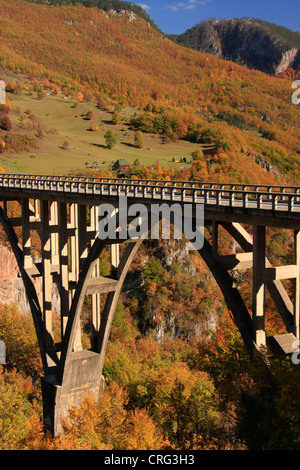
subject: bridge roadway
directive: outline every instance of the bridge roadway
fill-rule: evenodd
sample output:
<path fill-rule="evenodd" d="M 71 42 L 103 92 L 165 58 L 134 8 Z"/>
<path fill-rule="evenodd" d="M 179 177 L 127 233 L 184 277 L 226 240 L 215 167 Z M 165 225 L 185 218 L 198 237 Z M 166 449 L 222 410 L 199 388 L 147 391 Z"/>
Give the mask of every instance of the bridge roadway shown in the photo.
<path fill-rule="evenodd" d="M 117 208 L 121 197 L 127 197 L 127 205 L 143 203 L 149 212 L 157 210 L 153 204 L 191 204 L 194 212 L 198 204 L 204 204 L 204 223 L 207 230 L 202 248 L 198 250 L 218 284 L 250 356 L 268 346 L 281 353 L 291 354 L 295 340 L 300 340 L 300 187 L 179 181 L 149 180 L 118 178 L 0 174 L 0 221 L 13 250 L 25 288 L 36 330 L 43 366 L 42 388 L 45 425 L 57 436 L 61 431 L 61 418 L 67 414 L 70 405 L 79 405 L 87 390 L 98 397 L 103 387 L 102 370 L 115 309 L 128 270 L 142 240 L 136 238 L 121 240 L 118 236 L 113 240 L 100 240 L 97 235 L 98 207 L 102 202 L 110 202 Z M 266 231 L 268 227 L 289 229 L 294 248 L 290 266 L 272 266 L 267 258 Z M 266 288 L 285 326 L 286 333 L 267 337 L 265 325 L 265 292 Z M 247 306 L 234 282 L 233 271 L 252 269 L 252 303 Z M 82 349 L 81 317 L 86 295 L 91 296 L 90 329 L 90 349 Z M 54 330 L 51 291 L 55 283 L 60 299 L 60 336 L 54 339 Z M 100 276 L 99 259 L 105 249 L 110 252 L 110 276 Z M 232 254 L 222 255 L 220 239 L 224 234 L 219 227 L 232 237 L 234 250 Z M 37 237 L 40 241 L 41 260 L 37 262 L 33 256 L 33 242 L 37 244 Z M 293 284 L 293 296 L 289 295 L 281 281 L 288 278 Z M 42 299 L 38 297 L 34 282 L 37 277 L 42 278 Z M 16 202 L 19 207 L 19 216 L 16 210 Z M 14 204 L 12 212 L 9 204 Z"/>

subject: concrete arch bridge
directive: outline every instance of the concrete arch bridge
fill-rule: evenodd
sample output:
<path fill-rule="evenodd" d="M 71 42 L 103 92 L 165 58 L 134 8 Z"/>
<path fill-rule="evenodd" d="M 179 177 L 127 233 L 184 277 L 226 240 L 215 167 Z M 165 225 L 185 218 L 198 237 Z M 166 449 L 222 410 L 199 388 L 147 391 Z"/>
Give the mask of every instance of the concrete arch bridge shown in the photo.
<path fill-rule="evenodd" d="M 250 355 L 257 349 L 270 344 L 282 353 L 290 354 L 295 341 L 300 339 L 299 323 L 300 307 L 300 187 L 171 181 L 141 180 L 121 178 L 92 178 L 56 176 L 1 174 L 0 179 L 0 221 L 11 245 L 23 280 L 37 335 L 43 367 L 42 388 L 45 425 L 57 436 L 61 431 L 60 420 L 67 412 L 70 406 L 79 404 L 86 390 L 98 396 L 103 387 L 102 370 L 114 313 L 126 274 L 143 238 L 137 234 L 141 226 L 153 216 L 157 218 L 161 208 L 171 215 L 171 222 L 178 221 L 195 235 L 194 244 L 218 283 Z M 294 263 L 287 266 L 272 266 L 266 256 L 266 230 L 269 226 L 291 230 L 294 241 Z M 267 288 L 284 322 L 287 333 L 270 338 L 266 337 L 264 301 Z M 252 317 L 233 281 L 232 272 L 253 268 Z M 86 295 L 91 295 L 91 315 L 92 329 L 90 350 L 82 349 L 79 322 Z M 57 284 L 60 297 L 60 342 L 54 342 L 51 300 L 51 285 Z M 224 256 L 219 255 L 221 225 L 241 247 L 242 252 Z M 99 257 L 108 246 L 110 250 L 111 273 L 107 278 L 99 275 Z M 41 251 L 41 261 L 35 262 L 32 255 L 33 234 L 38 234 Z M 40 304 L 32 279 L 41 276 L 43 283 L 43 296 Z M 294 286 L 294 297 L 290 298 L 281 282 L 285 279 L 292 279 Z M 198 216 L 203 226 L 208 227 L 212 235 L 210 243 L 203 235 Z M 121 202 L 126 200 L 128 221 L 121 217 Z M 133 210 L 139 206 L 140 210 L 132 228 Z M 105 294 L 105 305 L 100 309 L 100 296 Z M 100 223 L 107 236 L 100 235 Z M 9 209 L 11 204 L 19 208 L 13 212 Z M 195 237 L 198 232 L 202 234 L 202 238 Z M 252 229 L 246 232 L 244 225 Z M 176 205 L 177 213 L 171 211 Z"/>

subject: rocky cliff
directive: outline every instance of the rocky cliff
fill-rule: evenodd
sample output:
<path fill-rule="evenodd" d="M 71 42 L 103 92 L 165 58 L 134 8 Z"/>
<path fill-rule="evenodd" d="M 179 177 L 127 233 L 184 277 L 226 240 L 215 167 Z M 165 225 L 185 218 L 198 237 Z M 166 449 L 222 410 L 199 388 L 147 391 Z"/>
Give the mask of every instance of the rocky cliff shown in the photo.
<path fill-rule="evenodd" d="M 254 69 L 270 74 L 275 74 L 283 72 L 288 68 L 292 68 L 296 70 L 300 70 L 300 34 L 279 26 L 259 20 L 251 19 L 234 19 L 232 20 L 214 20 L 204 21 L 180 35 L 173 35 L 169 37 L 179 44 L 190 48 L 215 55 L 217 57 L 230 60 Z"/>
<path fill-rule="evenodd" d="M 26 296 L 24 285 L 22 279 L 19 275 L 19 271 L 17 263 L 13 253 L 12 253 L 10 249 L 4 246 L 0 246 L 0 303 L 4 304 L 17 303 L 20 311 L 27 314 L 31 311 Z M 59 303 L 59 297 L 57 291 L 56 285 L 53 284 L 52 289 L 52 306 L 55 311 L 59 312 L 60 308 Z M 42 278 L 38 278 L 33 280 L 40 302 L 42 299 Z"/>

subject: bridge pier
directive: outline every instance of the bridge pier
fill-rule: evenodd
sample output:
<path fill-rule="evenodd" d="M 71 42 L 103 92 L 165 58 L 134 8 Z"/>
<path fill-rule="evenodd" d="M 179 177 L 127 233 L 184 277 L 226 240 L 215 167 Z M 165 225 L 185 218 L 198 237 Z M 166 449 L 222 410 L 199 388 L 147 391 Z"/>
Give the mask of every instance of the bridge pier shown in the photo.
<path fill-rule="evenodd" d="M 118 211 L 118 196 L 126 195 L 130 206 L 139 199 L 151 214 L 151 204 L 160 202 L 186 204 L 204 204 L 205 224 L 211 228 L 212 244 L 206 238 L 200 253 L 218 283 L 250 355 L 257 349 L 272 345 L 282 353 L 290 354 L 293 341 L 300 338 L 300 191 L 296 188 L 265 188 L 261 191 L 256 187 L 249 190 L 247 186 L 236 189 L 235 185 L 181 182 L 122 181 L 102 178 L 93 180 L 81 178 L 16 176 L 0 175 L 0 201 L 0 220 L 13 250 L 25 288 L 37 335 L 44 372 L 42 387 L 45 426 L 56 436 L 62 431 L 61 419 L 67 416 L 70 406 L 79 406 L 86 391 L 98 398 L 104 387 L 102 371 L 114 314 L 126 274 L 142 240 L 138 238 L 123 240 L 117 230 L 115 239 L 100 240 L 97 235 L 99 205 L 111 200 Z M 272 266 L 266 256 L 266 228 L 270 226 L 290 229 L 294 235 L 294 262 L 287 266 Z M 265 292 L 267 288 L 286 326 L 286 334 L 267 338 L 265 320 Z M 247 307 L 234 282 L 233 271 L 253 269 L 252 304 Z M 224 256 L 219 255 L 220 228 L 225 229 L 243 251 Z M 83 345 L 81 324 L 83 307 L 87 296 L 91 296 L 90 329 L 90 345 Z M 57 284 L 60 300 L 60 325 L 54 324 L 51 300 L 51 288 L 53 283 Z M 110 250 L 110 273 L 104 277 L 100 271 L 99 260 L 106 250 Z M 38 234 L 41 252 L 41 262 L 34 261 L 32 254 L 33 230 Z M 32 280 L 39 275 L 43 279 L 43 293 L 41 306 Z M 290 298 L 282 283 L 286 279 L 292 279 L 294 284 L 294 300 Z M 19 203 L 20 215 L 10 214 L 9 205 Z M 245 224 L 250 226 L 253 236 L 243 228 Z"/>
<path fill-rule="evenodd" d="M 86 350 L 80 350 L 71 353 L 65 368 L 62 382 L 58 381 L 57 374 L 50 374 L 42 377 L 41 381 L 42 387 L 44 426 L 55 436 L 59 435 L 63 432 L 62 424 L 62 420 L 67 417 L 70 407 L 79 407 L 87 392 L 97 400 L 103 391 L 104 387 L 104 378 L 101 372 L 100 362 L 100 354 Z"/>

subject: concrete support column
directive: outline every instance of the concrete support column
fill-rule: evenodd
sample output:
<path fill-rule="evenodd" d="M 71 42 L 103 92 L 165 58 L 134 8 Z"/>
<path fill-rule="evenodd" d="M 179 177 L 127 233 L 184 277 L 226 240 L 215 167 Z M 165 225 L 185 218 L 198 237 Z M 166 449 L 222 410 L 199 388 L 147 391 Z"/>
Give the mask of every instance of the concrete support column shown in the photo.
<path fill-rule="evenodd" d="M 49 200 L 42 200 L 41 203 L 42 235 L 42 253 L 43 275 L 43 310 L 44 320 L 45 326 L 48 332 L 52 335 L 53 331 L 52 318 L 51 287 L 52 283 L 51 268 L 51 249 L 50 232 L 49 225 L 50 215 Z"/>
<path fill-rule="evenodd" d="M 58 210 L 59 232 L 59 254 L 60 276 L 60 299 L 61 321 L 61 338 L 63 338 L 69 312 L 69 278 L 68 255 L 68 247 L 67 224 L 67 203 L 59 203 Z"/>
<path fill-rule="evenodd" d="M 96 294 L 92 294 L 91 299 L 91 308 L 92 322 L 96 336 L 100 328 L 101 318 L 101 295 L 97 293 Z M 95 233 L 97 232 L 98 224 L 98 206 L 94 206 L 90 208 L 90 226 Z M 97 259 L 94 266 L 93 277 L 99 277 L 100 273 L 99 264 L 99 260 Z M 95 338 L 92 338 L 92 343 L 93 341 L 92 347 L 95 347 Z"/>
<path fill-rule="evenodd" d="M 51 232 L 51 249 L 52 265 L 58 265 L 59 263 L 59 236 L 57 228 Z M 57 227 L 58 223 L 58 205 L 57 201 L 52 201 L 50 207 L 50 225 L 53 226 Z"/>
<path fill-rule="evenodd" d="M 30 222 L 29 218 L 30 216 L 29 203 L 29 199 L 27 198 L 23 198 L 22 201 L 22 239 L 24 259 L 24 268 L 27 269 L 32 267 L 31 247 L 30 228 Z"/>
<path fill-rule="evenodd" d="M 72 202 L 69 206 L 70 215 L 70 220 L 69 227 L 72 233 L 70 237 L 69 243 L 70 255 L 70 276 L 72 281 L 78 282 L 79 276 L 79 240 L 78 217 L 78 204 Z M 74 343 L 74 351 L 78 351 L 82 350 L 81 335 L 80 321 L 79 320 Z M 75 289 L 72 289 L 69 291 L 70 295 L 70 305 L 75 293 Z"/>
<path fill-rule="evenodd" d="M 96 335 L 100 328 L 101 320 L 101 294 L 97 293 L 96 294 L 92 294 L 91 299 L 91 306 L 92 322 L 94 329 L 94 338 L 92 338 L 92 347 L 95 347 L 96 343 L 95 342 Z M 95 264 L 93 277 L 99 277 L 99 260 L 97 259 Z"/>
<path fill-rule="evenodd" d="M 119 244 L 111 244 L 111 263 L 112 275 L 116 271 L 119 265 L 120 261 L 119 248 Z"/>
<path fill-rule="evenodd" d="M 73 203 L 69 205 L 70 216 L 70 220 L 69 227 L 72 231 L 72 234 L 70 238 L 70 265 L 71 277 L 73 281 L 77 282 L 79 274 L 79 264 L 78 241 L 78 219 L 77 204 Z"/>
<path fill-rule="evenodd" d="M 39 199 L 35 199 L 34 202 L 34 213 L 35 217 L 37 220 L 40 219 L 41 215 L 40 214 L 40 201 Z"/>
<path fill-rule="evenodd" d="M 78 205 L 78 216 L 77 214 L 78 222 L 78 233 L 79 255 L 79 269 L 82 269 L 84 262 L 87 257 L 88 252 L 87 245 L 87 207 L 84 205 Z"/>
<path fill-rule="evenodd" d="M 253 229 L 253 300 L 252 304 L 253 320 L 253 324 L 256 343 L 258 347 L 266 345 L 265 320 L 264 306 L 265 294 L 264 276 L 265 266 L 265 258 L 266 236 L 265 227 L 261 226 L 254 226 Z"/>

